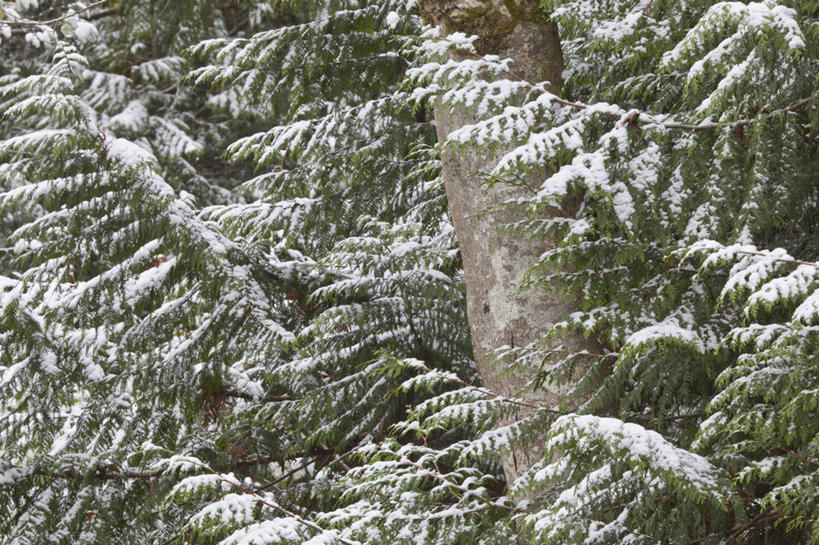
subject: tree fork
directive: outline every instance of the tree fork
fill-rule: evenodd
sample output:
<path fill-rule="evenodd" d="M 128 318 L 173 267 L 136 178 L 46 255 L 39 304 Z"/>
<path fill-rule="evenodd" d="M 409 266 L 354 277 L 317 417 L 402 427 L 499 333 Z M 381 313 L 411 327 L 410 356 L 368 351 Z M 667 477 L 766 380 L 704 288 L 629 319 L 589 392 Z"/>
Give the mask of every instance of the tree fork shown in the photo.
<path fill-rule="evenodd" d="M 519 291 L 523 275 L 550 246 L 548 241 L 536 243 L 511 236 L 499 237 L 498 229 L 521 218 L 497 208 L 505 200 L 528 196 L 527 188 L 497 184 L 490 189 L 483 183 L 479 174 L 491 171 L 502 156 L 512 149 L 502 147 L 495 151 L 468 149 L 456 151 L 445 150 L 442 157 L 443 178 L 448 202 L 464 265 L 468 318 L 478 370 L 484 384 L 492 390 L 507 396 L 516 395 L 538 373 L 536 367 L 511 372 L 495 364 L 495 350 L 504 346 L 521 347 L 540 340 L 553 324 L 564 319 L 574 308 L 555 292 Z M 490 53 L 513 59 L 515 73 L 530 83 L 549 81 L 552 92 L 557 94 L 562 86 L 563 59 L 557 25 L 537 9 L 536 2 L 528 0 L 423 0 L 420 9 L 430 23 L 440 26 L 446 33 L 458 31 L 479 36 L 477 46 L 479 54 Z M 475 114 L 462 108 L 451 109 L 438 103 L 434 110 L 439 143 L 443 143 L 452 131 L 477 121 Z M 541 449 L 517 447 L 503 458 L 504 471 L 509 484 L 540 458 Z M 538 406 L 552 406 L 561 402 L 561 387 L 526 393 L 526 401 Z M 578 335 L 563 340 L 566 347 L 577 351 L 597 348 Z M 530 176 L 525 181 L 532 188 L 539 188 L 544 178 L 543 174 Z M 522 414 L 532 410 L 523 408 Z"/>

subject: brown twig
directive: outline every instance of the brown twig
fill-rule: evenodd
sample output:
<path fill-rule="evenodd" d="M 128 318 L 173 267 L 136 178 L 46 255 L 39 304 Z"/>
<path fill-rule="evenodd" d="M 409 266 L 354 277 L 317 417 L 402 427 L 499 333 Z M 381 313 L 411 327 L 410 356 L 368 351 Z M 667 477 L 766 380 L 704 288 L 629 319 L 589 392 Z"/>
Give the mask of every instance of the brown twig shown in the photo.
<path fill-rule="evenodd" d="M 737 540 L 743 533 L 758 525 L 774 521 L 783 517 L 783 515 L 779 510 L 774 510 L 761 513 L 749 521 L 734 528 L 728 538 L 728 542 L 739 545 L 741 542 Z"/>
<path fill-rule="evenodd" d="M 819 461 L 812 460 L 807 458 L 805 458 L 786 448 L 781 446 L 779 446 L 774 449 L 787 454 L 790 456 L 803 462 L 817 466 L 819 466 Z"/>

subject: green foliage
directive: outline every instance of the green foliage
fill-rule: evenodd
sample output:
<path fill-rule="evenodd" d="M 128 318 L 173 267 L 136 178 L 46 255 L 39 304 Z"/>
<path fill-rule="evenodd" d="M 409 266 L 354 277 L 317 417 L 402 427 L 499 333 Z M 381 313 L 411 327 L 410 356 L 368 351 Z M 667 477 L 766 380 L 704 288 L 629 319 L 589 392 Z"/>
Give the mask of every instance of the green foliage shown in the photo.
<path fill-rule="evenodd" d="M 403 414 L 408 396 L 392 394 L 405 377 L 382 372 L 388 358 L 418 357 L 432 365 L 474 374 L 464 316 L 462 273 L 431 142 L 435 128 L 405 106 L 405 93 L 397 89 L 407 62 L 397 51 L 420 21 L 407 15 L 404 4 L 217 2 L 94 3 L 85 7 L 20 1 L 4 24 L 13 50 L 3 57 L 0 194 L 5 269 L 0 279 L 0 400 L 0 534 L 2 543 L 213 542 L 224 538 L 306 540 L 322 529 L 310 521 L 332 508 L 343 494 L 336 484 L 359 445 L 381 441 Z M 401 26 L 385 23 L 392 11 L 403 13 Z M 75 32 L 59 30 L 69 20 Z"/>
<path fill-rule="evenodd" d="M 506 149 L 493 172 L 484 173 L 492 183 L 514 183 L 530 173 L 543 173 L 546 182 L 528 199 L 507 203 L 527 219 L 504 230 L 510 235 L 555 241 L 526 276 L 525 285 L 562 293 L 580 306 L 541 343 L 497 354 L 499 363 L 522 359 L 541 365 L 528 387 L 559 386 L 563 397 L 559 407 L 535 407 L 463 384 L 399 429 L 424 431 L 473 423 L 485 436 L 467 442 L 486 455 L 525 444 L 542 452 L 543 460 L 510 485 L 509 496 L 516 503 L 517 543 L 813 543 L 819 541 L 816 495 L 817 431 L 812 416 L 816 400 L 816 230 L 817 54 L 815 7 L 804 3 L 674 2 L 593 1 L 543 2 L 560 27 L 567 69 L 564 94 L 555 97 L 541 83 L 521 81 L 503 59 L 476 56 L 471 39 L 429 31 L 419 50 L 429 63 L 409 70 L 417 100 L 474 108 L 480 120 L 452 133 L 444 146 Z M 559 340 L 573 330 L 600 343 L 599 354 L 566 351 Z M 447 50 L 469 53 L 454 58 L 448 60 Z M 460 457 L 455 468 L 471 463 Z"/>
<path fill-rule="evenodd" d="M 817 333 L 819 322 L 817 19 L 817 2 L 765 2 L 544 0 L 541 7 L 560 25 L 567 70 L 562 95 L 515 77 L 511 60 L 476 54 L 475 38 L 424 27 L 411 2 L 204 0 L 88 3 L 18 0 L 3 7 L 0 88 L 0 495 L 0 543 L 407 543 L 617 543 L 648 544 L 819 543 L 819 459 Z M 528 198 L 508 203 L 524 219 L 502 233 L 550 243 L 523 286 L 562 293 L 579 308 L 534 345 L 498 351 L 498 364 L 535 364 L 526 390 L 560 387 L 561 403 L 545 407 L 483 388 L 471 359 L 460 258 L 446 207 L 430 107 L 474 109 L 480 121 L 453 132 L 441 146 L 504 152 L 487 182 L 512 184 L 537 173 L 545 180 Z M 525 448 L 541 458 L 514 482 L 504 482 L 502 462 Z M 571 332 L 582 333 L 601 349 L 573 352 L 560 343 Z"/>

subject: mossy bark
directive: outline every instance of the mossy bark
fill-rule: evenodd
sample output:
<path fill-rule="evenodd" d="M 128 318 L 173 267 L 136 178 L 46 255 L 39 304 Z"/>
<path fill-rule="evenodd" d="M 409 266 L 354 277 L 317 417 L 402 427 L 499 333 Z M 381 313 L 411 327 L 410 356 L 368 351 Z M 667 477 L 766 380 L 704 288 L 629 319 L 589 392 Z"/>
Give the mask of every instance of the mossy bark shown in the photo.
<path fill-rule="evenodd" d="M 479 54 L 491 53 L 515 59 L 515 73 L 531 83 L 549 81 L 555 92 L 562 87 L 563 58 L 556 24 L 550 21 L 533 0 L 421 0 L 421 12 L 429 23 L 440 26 L 447 33 L 459 31 L 479 37 L 476 44 Z"/>
<path fill-rule="evenodd" d="M 550 246 L 547 242 L 537 244 L 510 236 L 498 237 L 499 228 L 520 219 L 496 208 L 507 199 L 527 196 L 527 190 L 517 187 L 496 185 L 488 189 L 478 175 L 492 170 L 499 160 L 509 149 L 488 150 L 468 149 L 455 152 L 445 150 L 442 160 L 446 193 L 464 264 L 468 316 L 478 370 L 485 385 L 494 391 L 507 395 L 516 395 L 538 370 L 530 368 L 511 373 L 494 364 L 494 351 L 503 346 L 520 347 L 542 339 L 547 330 L 575 309 L 556 293 L 519 291 L 522 276 Z M 421 5 L 428 20 L 443 27 L 448 32 L 458 31 L 479 35 L 479 52 L 496 54 L 514 59 L 514 74 L 532 83 L 548 81 L 556 93 L 562 85 L 563 58 L 556 25 L 537 12 L 535 2 L 507 0 L 424 0 Z M 439 106 L 434 109 L 439 142 L 444 142 L 451 132 L 477 120 L 473 112 Z M 539 458 L 541 449 L 518 447 L 503 459 L 507 480 L 510 484 Z M 531 403 L 550 406 L 560 402 L 562 387 L 525 394 Z M 579 337 L 567 339 L 565 343 L 571 349 L 590 348 L 585 340 Z M 539 187 L 545 177 L 541 174 L 526 181 L 532 187 Z"/>

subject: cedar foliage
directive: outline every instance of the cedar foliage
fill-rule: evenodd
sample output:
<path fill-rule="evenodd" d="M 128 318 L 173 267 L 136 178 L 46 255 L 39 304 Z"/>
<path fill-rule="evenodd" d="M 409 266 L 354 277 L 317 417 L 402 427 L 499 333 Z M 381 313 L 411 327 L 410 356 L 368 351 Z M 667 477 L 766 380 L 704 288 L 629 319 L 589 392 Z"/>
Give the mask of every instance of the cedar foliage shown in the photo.
<path fill-rule="evenodd" d="M 424 27 L 414 2 L 203 0 L 88 3 L 21 0 L 2 6 L 0 69 L 0 265 L 0 543 L 69 543 L 625 543 L 646 544 L 819 543 L 819 432 L 817 428 L 818 196 L 819 5 L 814 1 L 543 0 L 542 9 L 559 22 L 568 72 L 559 98 L 542 83 L 521 81 L 508 60 L 475 52 L 475 38 Z M 491 183 L 516 183 L 524 174 L 543 172 L 544 184 L 527 199 L 509 203 L 525 219 L 500 234 L 555 241 L 526 278 L 527 285 L 558 291 L 581 305 L 541 343 L 498 351 L 498 366 L 528 360 L 540 366 L 527 388 L 563 385 L 565 404 L 532 408 L 481 387 L 470 357 L 459 256 L 446 210 L 430 106 L 476 108 L 481 120 L 454 133 L 441 146 L 514 147 L 485 178 Z M 543 450 L 542 460 L 513 483 L 503 483 L 499 455 L 517 441 Z M 559 338 L 570 330 L 595 338 L 604 349 L 598 354 L 561 351 Z"/>
<path fill-rule="evenodd" d="M 402 377 L 385 372 L 391 358 L 420 357 L 433 364 L 472 373 L 464 316 L 461 273 L 433 153 L 424 148 L 435 134 L 431 122 L 403 107 L 405 92 L 396 89 L 407 64 L 383 19 L 399 5 L 243 2 L 100 3 L 52 25 L 24 26 L 20 21 L 46 21 L 78 9 L 66 3 L 19 2 L 9 14 L 13 54 L 3 56 L 2 205 L 9 268 L 2 275 L 2 492 L 0 532 L 9 543 L 40 543 L 46 535 L 59 542 L 161 542 L 224 537 L 232 528 L 268 515 L 253 503 L 224 525 L 200 488 L 187 490 L 183 477 L 211 470 L 262 486 L 283 505 L 297 504 L 300 517 L 333 505 L 340 493 L 328 489 L 352 461 L 351 449 L 385 437 L 389 425 L 401 418 L 407 396 L 391 395 Z"/>

